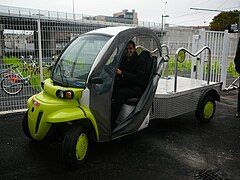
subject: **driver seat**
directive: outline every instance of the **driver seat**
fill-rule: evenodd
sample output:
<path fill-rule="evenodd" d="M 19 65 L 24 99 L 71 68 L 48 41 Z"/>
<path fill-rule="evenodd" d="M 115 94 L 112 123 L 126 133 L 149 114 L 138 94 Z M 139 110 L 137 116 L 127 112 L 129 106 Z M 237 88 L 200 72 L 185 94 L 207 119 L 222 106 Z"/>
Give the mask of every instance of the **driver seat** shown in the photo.
<path fill-rule="evenodd" d="M 146 66 L 144 79 L 145 85 L 145 90 L 148 85 L 150 80 L 151 79 L 153 74 L 153 68 L 155 63 L 156 66 L 156 62 L 155 60 L 151 55 L 149 51 L 145 51 L 145 50 L 141 52 L 139 56 L 139 60 L 141 60 L 145 62 L 145 66 Z M 131 98 L 127 99 L 123 105 L 119 114 L 117 118 L 116 123 L 120 123 L 133 111 L 141 97 L 137 98 Z"/>

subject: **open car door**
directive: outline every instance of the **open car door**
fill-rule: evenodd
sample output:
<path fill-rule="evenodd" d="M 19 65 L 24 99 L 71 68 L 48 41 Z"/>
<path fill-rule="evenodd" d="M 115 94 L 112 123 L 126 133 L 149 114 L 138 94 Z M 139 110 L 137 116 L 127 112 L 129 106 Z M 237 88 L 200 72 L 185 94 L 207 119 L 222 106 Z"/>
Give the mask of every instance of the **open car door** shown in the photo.
<path fill-rule="evenodd" d="M 147 28 L 125 28 L 121 30 L 121 27 L 113 27 L 107 30 L 103 31 L 105 34 L 110 30 L 116 34 L 111 38 L 111 42 L 107 43 L 97 57 L 96 62 L 93 66 L 89 76 L 88 85 L 90 93 L 90 108 L 95 118 L 98 125 L 99 131 L 99 141 L 105 141 L 113 139 L 131 133 L 138 131 L 146 118 L 150 110 L 160 76 L 162 71 L 163 63 L 161 56 L 161 48 L 159 40 L 156 34 L 151 30 Z M 154 44 L 157 50 L 159 57 L 155 59 L 151 59 L 153 63 L 151 71 L 151 77 L 147 86 L 142 96 L 138 101 L 132 112 L 122 119 L 120 124 L 116 128 L 112 129 L 111 121 L 111 115 L 112 95 L 116 69 L 120 63 L 121 58 L 123 54 L 128 41 L 132 39 L 138 43 L 144 42 L 143 36 L 149 36 L 155 42 L 151 42 L 148 44 Z"/>
<path fill-rule="evenodd" d="M 147 66 L 148 73 L 150 74 L 148 83 L 146 88 L 144 92 L 137 102 L 136 104 L 131 104 L 131 99 L 123 105 L 122 109 L 127 108 L 127 106 L 132 106 L 133 110 L 125 117 L 120 122 L 116 128 L 114 129 L 112 137 L 114 139 L 124 135 L 132 133 L 144 128 L 148 125 L 149 121 L 149 115 L 153 100 L 158 84 L 159 79 L 161 76 L 163 69 L 163 63 L 164 63 L 163 59 L 159 57 L 160 58 L 156 59 L 152 57 L 147 55 L 146 51 L 142 51 L 140 54 L 141 58 L 146 58 L 144 59 L 149 66 Z"/>

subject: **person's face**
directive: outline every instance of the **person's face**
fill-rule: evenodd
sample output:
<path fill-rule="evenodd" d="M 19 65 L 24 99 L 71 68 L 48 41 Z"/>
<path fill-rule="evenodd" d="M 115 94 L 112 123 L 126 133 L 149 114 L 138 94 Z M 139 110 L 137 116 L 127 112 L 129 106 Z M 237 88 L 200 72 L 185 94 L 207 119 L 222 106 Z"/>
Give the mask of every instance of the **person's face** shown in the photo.
<path fill-rule="evenodd" d="M 130 57 L 134 54 L 135 50 L 135 49 L 132 44 L 128 44 L 126 48 L 126 53 L 127 57 Z"/>

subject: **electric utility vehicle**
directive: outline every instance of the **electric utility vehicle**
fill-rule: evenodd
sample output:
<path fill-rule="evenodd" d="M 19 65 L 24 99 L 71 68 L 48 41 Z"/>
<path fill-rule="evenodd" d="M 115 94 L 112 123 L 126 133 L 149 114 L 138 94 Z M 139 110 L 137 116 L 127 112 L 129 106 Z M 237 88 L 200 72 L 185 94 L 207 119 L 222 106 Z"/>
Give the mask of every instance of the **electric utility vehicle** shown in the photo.
<path fill-rule="evenodd" d="M 71 167 L 79 167 L 86 159 L 89 149 L 89 140 L 97 142 L 110 141 L 115 139 L 138 131 L 148 126 L 149 119 L 158 118 L 171 118 L 192 111 L 196 111 L 196 118 L 200 121 L 208 121 L 213 117 L 215 110 L 215 100 L 220 100 L 219 91 L 221 87 L 221 83 L 216 83 L 207 81 L 181 77 L 177 77 L 160 78 L 166 67 L 168 56 L 162 56 L 162 50 L 165 46 L 160 44 L 159 38 L 152 29 L 140 27 L 109 27 L 92 31 L 77 37 L 62 51 L 52 69 L 51 78 L 45 80 L 42 84 L 42 92 L 32 96 L 28 101 L 28 109 L 22 122 L 24 134 L 33 140 L 40 141 L 45 140 L 53 136 L 62 137 L 62 153 L 63 161 Z M 137 53 L 145 59 L 146 67 L 146 85 L 145 90 L 141 97 L 128 99 L 123 106 L 116 121 L 117 125 L 113 126 L 111 118 L 112 95 L 115 76 L 115 71 L 121 61 L 126 46 L 129 40 L 135 41 L 137 48 Z M 179 60 L 183 60 L 187 49 L 180 49 L 176 56 L 176 65 Z"/>

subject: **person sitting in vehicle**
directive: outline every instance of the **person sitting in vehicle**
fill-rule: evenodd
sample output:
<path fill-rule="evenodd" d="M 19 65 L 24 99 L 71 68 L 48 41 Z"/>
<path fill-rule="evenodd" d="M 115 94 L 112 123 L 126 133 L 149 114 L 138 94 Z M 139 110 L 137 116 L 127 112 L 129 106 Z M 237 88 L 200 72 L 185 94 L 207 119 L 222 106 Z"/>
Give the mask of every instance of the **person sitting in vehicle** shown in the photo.
<path fill-rule="evenodd" d="M 144 90 L 145 84 L 144 80 L 145 70 L 145 64 L 139 57 L 136 52 L 135 45 L 134 41 L 130 40 L 127 45 L 125 50 L 125 54 L 122 59 L 119 66 L 116 70 L 116 77 L 114 85 L 112 100 L 113 98 L 114 100 L 112 108 L 112 120 L 114 121 L 116 120 L 118 116 L 122 106 L 126 100 L 126 99 L 131 98 L 139 98 L 142 94 Z"/>

